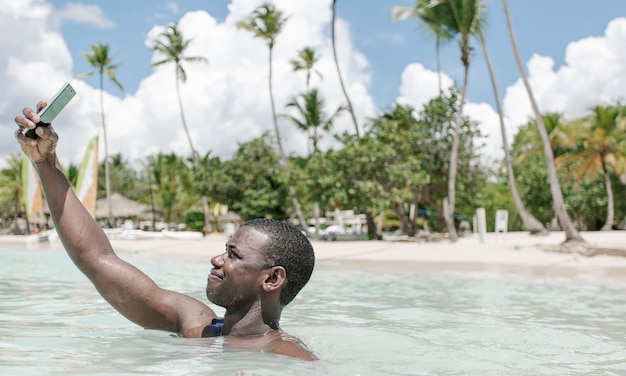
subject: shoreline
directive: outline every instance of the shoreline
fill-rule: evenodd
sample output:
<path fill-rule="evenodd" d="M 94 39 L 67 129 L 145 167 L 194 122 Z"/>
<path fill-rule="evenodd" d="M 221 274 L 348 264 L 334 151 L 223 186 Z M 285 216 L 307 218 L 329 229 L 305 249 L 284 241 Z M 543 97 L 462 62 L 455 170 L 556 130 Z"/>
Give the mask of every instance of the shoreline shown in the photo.
<path fill-rule="evenodd" d="M 378 272 L 480 274 L 503 276 L 507 275 L 531 278 L 582 279 L 600 280 L 609 282 L 626 283 L 626 231 L 581 232 L 582 237 L 595 249 L 616 251 L 619 255 L 602 254 L 591 256 L 548 251 L 566 240 L 563 232 L 553 232 L 544 236 L 533 236 L 526 232 L 497 233 L 487 233 L 482 244 L 477 233 L 462 237 L 455 243 L 444 240 L 433 242 L 397 242 L 385 240 L 375 241 L 329 241 L 315 240 L 311 241 L 316 254 L 317 266 L 346 268 Z M 126 253 L 144 257 L 166 259 L 173 256 L 210 265 L 210 259 L 223 251 L 228 238 L 222 234 L 211 234 L 199 240 L 180 240 L 167 238 L 132 240 L 112 239 L 111 243 L 118 254 L 123 258 Z M 18 243 L 15 236 L 3 236 L 0 240 L 0 247 L 22 244 L 27 248 L 50 249 L 63 249 L 58 237 L 49 242 L 32 244 Z"/>

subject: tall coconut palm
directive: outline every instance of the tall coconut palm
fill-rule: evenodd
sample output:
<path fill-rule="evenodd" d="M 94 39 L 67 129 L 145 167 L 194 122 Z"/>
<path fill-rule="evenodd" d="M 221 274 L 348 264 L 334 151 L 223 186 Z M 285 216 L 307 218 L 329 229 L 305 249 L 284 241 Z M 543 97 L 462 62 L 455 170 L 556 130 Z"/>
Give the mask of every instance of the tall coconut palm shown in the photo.
<path fill-rule="evenodd" d="M 289 119 L 300 129 L 306 132 L 310 140 L 314 152 L 319 152 L 318 143 L 322 136 L 320 131 L 329 131 L 332 127 L 335 120 L 346 107 L 339 106 L 332 115 L 328 116 L 325 111 L 325 102 L 316 88 L 302 94 L 298 97 L 294 97 L 285 107 L 295 109 L 299 116 L 288 115 L 284 115 Z"/>
<path fill-rule="evenodd" d="M 273 50 L 277 38 L 287 21 L 282 12 L 278 10 L 272 4 L 266 3 L 257 8 L 245 19 L 238 22 L 237 27 L 250 32 L 257 38 L 264 40 L 269 50 L 268 59 L 269 72 L 268 79 L 269 92 L 273 122 L 276 140 L 283 167 L 287 176 L 289 193 L 295 213 L 301 225 L 309 237 L 310 235 L 307 224 L 302 213 L 300 205 L 297 199 L 295 189 L 291 181 L 291 175 L 288 160 L 284 151 L 277 121 L 277 117 L 273 92 L 272 76 L 273 68 Z"/>
<path fill-rule="evenodd" d="M 357 137 L 360 137 L 359 127 L 357 121 L 352 103 L 345 87 L 337 55 L 336 44 L 336 35 L 335 31 L 336 17 L 336 0 L 333 0 L 332 7 L 331 35 L 331 39 L 334 59 L 337 71 L 340 84 L 342 90 L 347 103 L 347 108 L 351 116 Z"/>
<path fill-rule="evenodd" d="M 542 116 L 543 122 L 547 131 L 550 142 L 550 147 L 552 155 L 557 159 L 557 153 L 560 146 L 566 144 L 570 138 L 565 128 L 562 114 L 558 113 L 549 113 Z M 543 146 L 543 142 L 536 121 L 530 121 L 526 129 L 520 132 L 520 138 L 525 146 L 516 160 L 521 161 L 529 157 L 544 155 Z M 550 230 L 559 230 L 559 224 L 557 212 L 553 201 L 553 215 L 549 226 Z"/>
<path fill-rule="evenodd" d="M 194 168 L 197 173 L 199 166 L 198 154 L 194 146 L 185 118 L 183 104 L 180 91 L 180 84 L 186 82 L 187 78 L 187 74 L 182 64 L 184 62 L 198 62 L 207 63 L 207 58 L 200 56 L 184 56 L 193 38 L 185 39 L 178 28 L 175 24 L 170 24 L 159 36 L 153 43 L 152 50 L 162 55 L 162 59 L 157 61 L 152 64 L 153 68 L 166 64 L 174 63 L 176 77 L 175 81 L 176 85 L 176 90 L 182 124 L 191 150 Z M 206 195 L 201 198 L 205 223 L 205 231 L 210 231 L 210 225 L 207 201 Z"/>
<path fill-rule="evenodd" d="M 470 44 L 470 37 L 480 37 L 485 23 L 485 4 L 479 0 L 426 0 L 419 3 L 423 11 L 427 12 L 428 18 L 424 22 L 427 27 L 431 29 L 438 40 L 443 41 L 450 41 L 456 39 L 461 53 L 461 59 L 464 70 L 461 94 L 453 131 L 449 166 L 448 171 L 448 193 L 443 203 L 443 214 L 450 240 L 454 242 L 458 239 L 454 219 L 454 213 L 456 197 L 456 181 L 458 152 L 460 141 L 461 128 L 464 121 L 463 110 L 467 90 L 472 48 Z"/>
<path fill-rule="evenodd" d="M 123 86 L 118 80 L 116 76 L 117 69 L 121 63 L 113 63 L 113 57 L 110 53 L 108 44 L 95 44 L 91 46 L 91 53 L 83 52 L 83 56 L 90 65 L 97 70 L 99 77 L 100 100 L 101 120 L 103 130 L 105 177 L 105 186 L 107 201 L 107 211 L 109 224 L 111 224 L 113 218 L 110 200 L 111 191 L 110 184 L 110 172 L 108 156 L 108 141 L 106 128 L 103 98 L 104 89 L 103 88 L 105 74 L 109 79 L 118 89 L 123 90 Z M 81 75 L 88 76 L 95 74 L 92 72 L 88 72 Z"/>
<path fill-rule="evenodd" d="M 310 81 L 314 66 L 320 57 L 312 47 L 306 47 L 298 52 L 298 58 L 290 60 L 290 63 L 294 71 L 300 71 L 304 70 L 306 74 L 306 91 L 309 91 L 310 87 Z M 322 76 L 319 71 L 315 70 L 315 72 L 322 80 Z"/>
<path fill-rule="evenodd" d="M 535 116 L 541 137 L 546 161 L 551 192 L 555 211 L 566 237 L 565 243 L 586 243 L 578 231 L 575 227 L 573 222 L 567 212 L 556 168 L 555 161 L 550 142 L 549 136 L 542 117 L 526 75 L 519 53 L 507 2 L 506 0 L 502 0 L 503 7 L 507 22 L 508 29 L 517 65 L 531 104 L 532 109 Z M 583 246 L 582 252 L 586 251 Z"/>
<path fill-rule="evenodd" d="M 610 169 L 619 177 L 624 171 L 626 164 L 626 152 L 620 144 L 626 137 L 626 127 L 623 121 L 623 109 L 616 106 L 597 106 L 593 109 L 593 114 L 582 122 L 575 122 L 568 133 L 574 149 L 558 157 L 555 162 L 558 167 L 568 167 L 565 177 L 570 178 L 579 183 L 586 177 L 593 179 L 602 174 L 604 181 L 607 197 L 607 210 L 605 223 L 600 230 L 605 231 L 612 230 L 614 219 L 614 199 L 610 176 Z"/>
<path fill-rule="evenodd" d="M 413 7 L 403 6 L 395 6 L 391 8 L 391 14 L 393 19 L 397 21 L 406 20 L 410 18 L 415 18 L 419 23 L 425 27 L 426 32 L 435 37 L 436 43 L 436 62 L 438 74 L 438 87 L 440 95 L 443 93 L 442 84 L 442 74 L 440 56 L 440 47 L 443 42 L 447 42 L 452 37 L 441 24 L 433 7 L 439 3 L 437 1 L 425 0 L 415 0 L 415 4 Z"/>
<path fill-rule="evenodd" d="M 500 126 L 508 180 L 512 196 L 517 210 L 526 230 L 533 234 L 546 234 L 547 230 L 543 224 L 527 210 L 522 200 L 516 183 L 510 151 L 507 138 L 505 124 L 504 124 L 502 103 L 493 66 L 486 42 L 483 33 L 479 37 L 489 72 L 496 103 Z"/>

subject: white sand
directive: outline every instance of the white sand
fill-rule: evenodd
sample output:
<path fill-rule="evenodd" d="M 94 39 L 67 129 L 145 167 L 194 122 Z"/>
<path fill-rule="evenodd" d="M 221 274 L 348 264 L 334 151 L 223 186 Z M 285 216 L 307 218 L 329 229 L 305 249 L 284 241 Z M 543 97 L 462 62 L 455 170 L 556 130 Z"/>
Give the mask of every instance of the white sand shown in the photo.
<path fill-rule="evenodd" d="M 562 232 L 554 232 L 547 236 L 532 236 L 525 232 L 501 234 L 488 233 L 482 244 L 477 234 L 462 238 L 455 243 L 445 240 L 437 242 L 344 241 L 312 241 L 318 265 L 325 265 L 381 271 L 412 272 L 449 272 L 509 274 L 544 278 L 566 278 L 597 279 L 626 283 L 626 257 L 602 255 L 589 257 L 568 253 L 561 253 L 545 251 L 546 246 L 558 245 L 566 239 Z M 213 234 L 200 240 L 151 239 L 147 240 L 112 240 L 113 246 L 122 255 L 127 252 L 160 258 L 167 257 L 186 258 L 208 263 L 211 257 L 222 252 L 227 238 L 219 234 Z M 594 247 L 605 249 L 619 249 L 626 255 L 626 231 L 582 232 L 583 238 Z"/>

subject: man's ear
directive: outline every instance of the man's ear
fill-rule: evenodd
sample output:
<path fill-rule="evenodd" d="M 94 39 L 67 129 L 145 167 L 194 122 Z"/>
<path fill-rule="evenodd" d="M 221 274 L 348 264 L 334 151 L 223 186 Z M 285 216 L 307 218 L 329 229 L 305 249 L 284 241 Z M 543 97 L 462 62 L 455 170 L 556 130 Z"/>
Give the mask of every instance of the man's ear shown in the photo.
<path fill-rule="evenodd" d="M 269 270 L 263 283 L 263 289 L 267 292 L 271 292 L 280 288 L 285 283 L 286 279 L 286 272 L 283 266 L 274 266 Z"/>

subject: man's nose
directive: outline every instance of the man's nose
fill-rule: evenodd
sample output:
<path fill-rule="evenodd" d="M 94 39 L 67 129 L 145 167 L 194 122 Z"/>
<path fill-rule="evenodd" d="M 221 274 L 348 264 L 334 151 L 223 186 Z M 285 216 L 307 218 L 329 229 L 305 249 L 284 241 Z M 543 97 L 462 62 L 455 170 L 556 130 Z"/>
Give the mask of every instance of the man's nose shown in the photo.
<path fill-rule="evenodd" d="M 220 267 L 223 266 L 223 255 L 226 253 L 222 253 L 213 257 L 211 260 L 211 264 L 216 267 Z"/>

